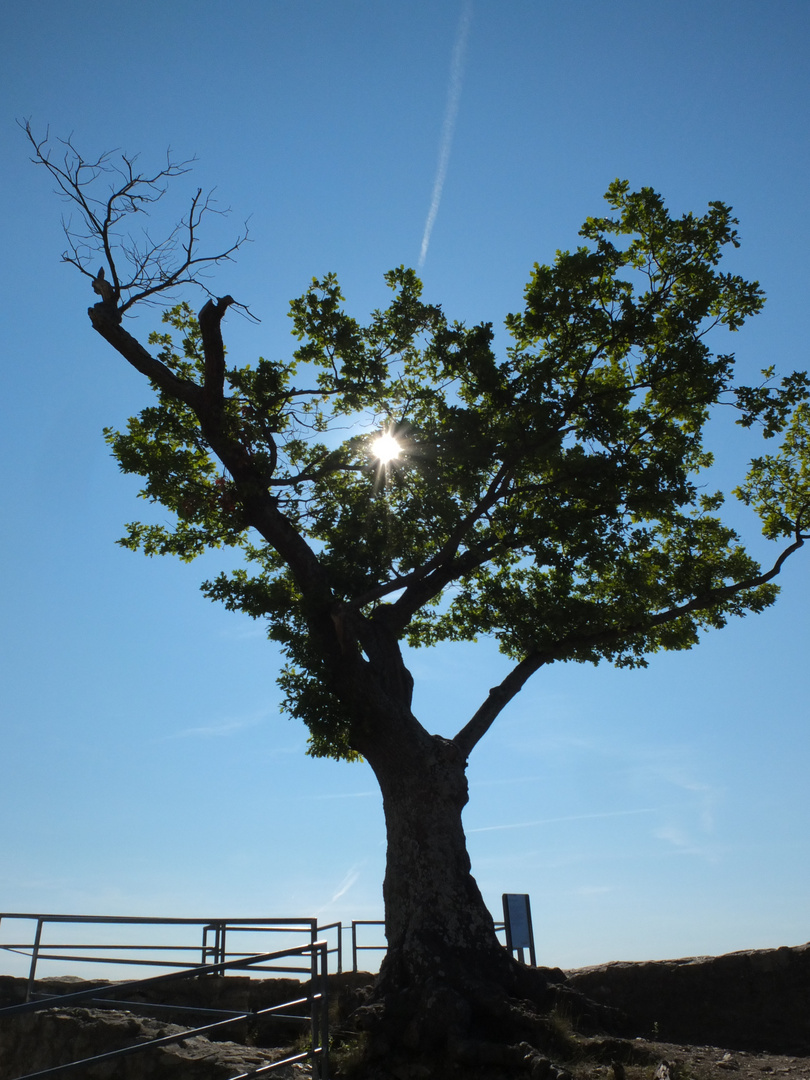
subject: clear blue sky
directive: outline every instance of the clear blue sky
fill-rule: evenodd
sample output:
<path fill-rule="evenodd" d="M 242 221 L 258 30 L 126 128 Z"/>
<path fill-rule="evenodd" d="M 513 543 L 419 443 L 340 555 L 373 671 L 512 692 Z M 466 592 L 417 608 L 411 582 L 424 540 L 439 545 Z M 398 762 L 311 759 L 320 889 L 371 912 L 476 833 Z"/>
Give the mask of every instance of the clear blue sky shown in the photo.
<path fill-rule="evenodd" d="M 126 553 L 113 543 L 140 511 L 133 480 L 119 476 L 100 434 L 146 404 L 149 390 L 89 328 L 87 280 L 61 263 L 60 205 L 43 173 L 32 166 L 15 117 L 73 138 L 88 155 L 116 146 L 158 162 L 167 148 L 200 161 L 188 185 L 216 186 L 235 226 L 248 215 L 253 242 L 216 279 L 215 288 L 251 305 L 262 325 L 229 317 L 225 329 L 233 360 L 289 354 L 287 304 L 315 274 L 338 272 L 351 310 L 361 317 L 384 300 L 383 271 L 401 263 L 417 265 L 442 163 L 444 179 L 422 270 L 427 295 L 455 318 L 496 323 L 519 306 L 532 265 L 575 243 L 578 228 L 616 176 L 657 188 L 678 213 L 720 199 L 735 206 L 743 242 L 728 268 L 760 280 L 769 297 L 765 312 L 729 343 L 749 377 L 770 362 L 784 370 L 808 366 L 810 5 L 805 1 L 471 0 L 273 0 L 108 2 L 29 0 L 0 15 L 3 348 L 1 565 L 0 910 L 188 916 L 320 915 L 324 920 L 381 917 L 384 837 L 380 800 L 369 768 L 306 759 L 304 729 L 278 714 L 277 653 L 257 625 L 215 607 L 196 590 L 216 560 L 188 566 Z M 471 803 L 464 814 L 475 875 L 496 916 L 503 890 L 530 893 L 540 960 L 569 967 L 616 959 L 660 958 L 802 943 L 810 937 L 808 668 L 810 552 L 788 565 L 778 607 L 713 634 L 691 653 L 655 657 L 644 673 L 565 666 L 537 675 L 474 753 L 470 763 Z M 464 722 L 503 668 L 496 650 L 483 644 L 414 655 L 418 713 L 429 728 L 450 734 Z M 719 481 L 730 487 L 745 469 L 746 439 L 722 420 L 716 426 Z M 752 518 L 732 507 L 733 520 L 764 562 L 774 557 Z M 147 312 L 131 329 L 145 337 L 154 321 Z"/>

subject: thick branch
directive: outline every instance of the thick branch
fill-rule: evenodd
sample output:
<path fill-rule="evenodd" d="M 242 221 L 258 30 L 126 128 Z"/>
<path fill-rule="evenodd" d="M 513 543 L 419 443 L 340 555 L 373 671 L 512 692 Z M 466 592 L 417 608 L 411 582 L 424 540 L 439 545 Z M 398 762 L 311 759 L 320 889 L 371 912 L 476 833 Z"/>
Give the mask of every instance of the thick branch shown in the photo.
<path fill-rule="evenodd" d="M 486 699 L 470 720 L 456 735 L 452 741 L 466 758 L 489 729 L 502 710 L 520 691 L 531 676 L 541 667 L 556 658 L 545 653 L 532 652 L 515 666 L 512 670 L 498 686 L 491 688 Z"/>
<path fill-rule="evenodd" d="M 111 314 L 107 300 L 88 308 L 88 314 L 95 330 L 125 359 L 137 370 L 164 391 L 195 409 L 201 405 L 202 389 L 195 383 L 181 379 L 155 358 L 131 335 L 120 324 L 120 319 L 114 310 Z"/>
<path fill-rule="evenodd" d="M 201 313 L 201 325 L 206 324 L 202 342 L 206 351 L 206 387 L 181 379 L 155 358 L 131 335 L 122 328 L 105 299 L 87 310 L 93 327 L 123 358 L 164 392 L 188 405 L 198 416 L 205 439 L 212 450 L 232 475 L 239 490 L 248 523 L 281 554 L 290 567 L 302 592 L 316 605 L 327 611 L 332 604 L 332 594 L 327 577 L 315 554 L 278 507 L 276 499 L 268 492 L 265 471 L 257 466 L 244 446 L 224 429 L 221 409 L 211 407 L 208 389 L 209 374 L 221 396 L 220 372 L 225 360 L 219 326 L 220 320 L 232 300 L 226 296 L 216 304 L 207 304 Z"/>
<path fill-rule="evenodd" d="M 358 608 L 404 587 L 405 591 L 399 600 L 385 610 L 385 621 L 390 628 L 401 630 L 419 609 L 440 593 L 452 581 L 470 572 L 490 559 L 494 553 L 491 547 L 480 553 L 470 548 L 460 556 L 456 553 L 464 540 L 479 519 L 495 506 L 504 495 L 511 480 L 511 468 L 504 462 L 498 470 L 484 495 L 468 514 L 464 517 L 439 550 L 419 568 L 406 575 L 368 591 L 356 599 L 352 605 Z"/>
<path fill-rule="evenodd" d="M 216 301 L 209 300 L 200 311 L 198 318 L 202 341 L 205 365 L 204 370 L 204 390 L 208 405 L 221 403 L 223 396 L 225 369 L 225 352 L 221 329 L 221 321 L 227 309 L 235 301 L 228 295 Z"/>
<path fill-rule="evenodd" d="M 491 689 L 486 699 L 467 724 L 458 732 L 453 741 L 467 757 L 503 709 L 522 688 L 530 676 L 546 664 L 569 657 L 579 650 L 619 643 L 696 611 L 705 610 L 740 593 L 767 584 L 778 575 L 787 559 L 804 545 L 806 537 L 797 533 L 796 540 L 783 551 L 769 571 L 741 582 L 708 591 L 688 602 L 655 614 L 630 626 L 615 627 L 590 634 L 573 635 L 531 652 L 519 662 L 499 685 Z"/>

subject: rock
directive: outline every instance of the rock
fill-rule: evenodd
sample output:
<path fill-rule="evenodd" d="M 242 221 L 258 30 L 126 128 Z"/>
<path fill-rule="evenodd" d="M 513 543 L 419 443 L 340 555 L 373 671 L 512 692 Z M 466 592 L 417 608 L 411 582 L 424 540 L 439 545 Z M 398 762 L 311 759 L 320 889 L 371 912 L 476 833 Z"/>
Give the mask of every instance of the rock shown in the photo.
<path fill-rule="evenodd" d="M 731 1053 L 726 1052 L 720 1060 L 716 1062 L 717 1066 L 722 1069 L 732 1071 L 739 1071 L 740 1067 L 738 1062 L 734 1058 Z"/>
<path fill-rule="evenodd" d="M 178 1026 L 116 1010 L 88 1010 L 75 1008 L 25 1014 L 5 1023 L 0 1043 L 0 1080 L 86 1058 L 166 1035 L 181 1034 L 184 1029 Z M 211 1042 L 203 1037 L 197 1036 L 89 1067 L 84 1075 L 102 1080 L 142 1080 L 146 1076 L 153 1080 L 222 1080 L 270 1063 L 284 1055 L 278 1050 L 253 1048 L 229 1042 Z M 285 1069 L 280 1072 L 287 1080 L 302 1074 Z"/>
<path fill-rule="evenodd" d="M 637 963 L 618 962 L 568 972 L 568 985 L 594 1001 L 613 1007 L 626 1017 L 624 1034 L 648 1037 L 654 1030 L 656 1038 L 667 1042 L 728 1047 L 732 1049 L 800 1055 L 810 1054 L 810 1010 L 806 1009 L 810 994 L 810 943 L 799 947 L 737 952 L 720 956 Z"/>

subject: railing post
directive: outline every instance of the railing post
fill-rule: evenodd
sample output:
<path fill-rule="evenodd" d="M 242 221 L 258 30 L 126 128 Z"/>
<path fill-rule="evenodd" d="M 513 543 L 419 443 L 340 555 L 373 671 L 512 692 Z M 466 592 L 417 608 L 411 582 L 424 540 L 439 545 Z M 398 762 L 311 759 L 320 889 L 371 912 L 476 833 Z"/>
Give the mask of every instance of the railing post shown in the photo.
<path fill-rule="evenodd" d="M 328 967 L 328 946 L 325 941 L 320 950 L 320 965 L 321 969 L 320 976 L 321 998 L 320 1006 L 321 1010 L 321 1064 L 319 1080 L 328 1080 L 329 1074 L 329 1025 L 328 1010 L 329 1006 Z"/>
<path fill-rule="evenodd" d="M 358 970 L 357 961 L 357 925 L 354 919 L 351 926 L 352 934 L 352 969 L 355 974 Z"/>
<path fill-rule="evenodd" d="M 317 951 L 313 942 L 310 947 L 310 1045 L 313 1076 L 320 1078 L 320 1056 L 317 1052 L 319 1044 L 319 1029 L 320 1007 L 317 997 L 320 987 L 320 982 L 318 978 Z"/>
<path fill-rule="evenodd" d="M 37 924 L 37 928 L 32 950 L 31 964 L 30 968 L 26 994 L 26 1002 L 30 1001 L 32 996 L 41 937 L 43 925 L 43 919 L 38 917 Z"/>
<path fill-rule="evenodd" d="M 217 920 L 203 926 L 202 953 L 202 964 L 206 965 L 212 963 L 216 964 L 226 962 L 226 946 L 225 923 Z M 214 938 L 212 947 L 208 945 L 209 932 L 213 932 Z"/>

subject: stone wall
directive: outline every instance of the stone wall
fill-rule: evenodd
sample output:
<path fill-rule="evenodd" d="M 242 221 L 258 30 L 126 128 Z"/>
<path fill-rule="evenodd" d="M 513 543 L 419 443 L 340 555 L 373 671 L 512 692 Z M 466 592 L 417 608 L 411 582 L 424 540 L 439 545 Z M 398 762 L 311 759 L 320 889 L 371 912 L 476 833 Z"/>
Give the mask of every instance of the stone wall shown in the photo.
<path fill-rule="evenodd" d="M 614 963 L 566 972 L 568 986 L 577 993 L 566 999 L 575 1010 L 579 994 L 624 1015 L 616 1034 L 654 1038 L 661 1041 L 802 1056 L 810 1055 L 810 944 L 798 947 L 733 953 L 722 956 L 640 963 Z M 121 1011 L 98 1011 L 61 1007 L 46 1014 L 28 1014 L 4 1023 L 0 1035 L 0 1080 L 142 1040 L 160 1032 L 171 1033 L 173 1017 L 155 1013 L 152 1018 Z M 239 1045 L 247 1031 L 228 1031 L 224 1035 L 233 1042 L 210 1042 L 204 1038 L 186 1038 L 182 1043 L 150 1052 L 148 1060 L 141 1055 L 85 1070 L 81 1076 L 93 1080 L 222 1080 L 283 1055 L 282 1045 L 291 1043 L 296 1033 L 289 1022 L 249 1032 L 253 1046 Z M 183 985 L 184 1004 L 240 1010 L 261 1008 L 289 999 L 300 985 L 289 980 L 259 980 L 231 977 L 193 980 Z M 352 998 L 355 988 L 371 980 L 371 975 L 330 976 L 330 996 Z M 0 977 L 0 1007 L 24 1001 L 25 980 Z M 57 995 L 78 989 L 77 982 L 48 980 L 48 991 Z M 296 1066 L 283 1073 L 287 1079 L 306 1075 Z M 178 1005 L 180 996 L 175 986 L 171 1000 Z"/>
<path fill-rule="evenodd" d="M 590 999 L 619 1009 L 627 1018 L 626 1036 L 654 1037 L 671 1042 L 796 1055 L 810 1055 L 810 943 L 800 947 L 738 952 L 719 956 L 641 963 L 614 963 L 567 972 L 569 984 Z"/>

